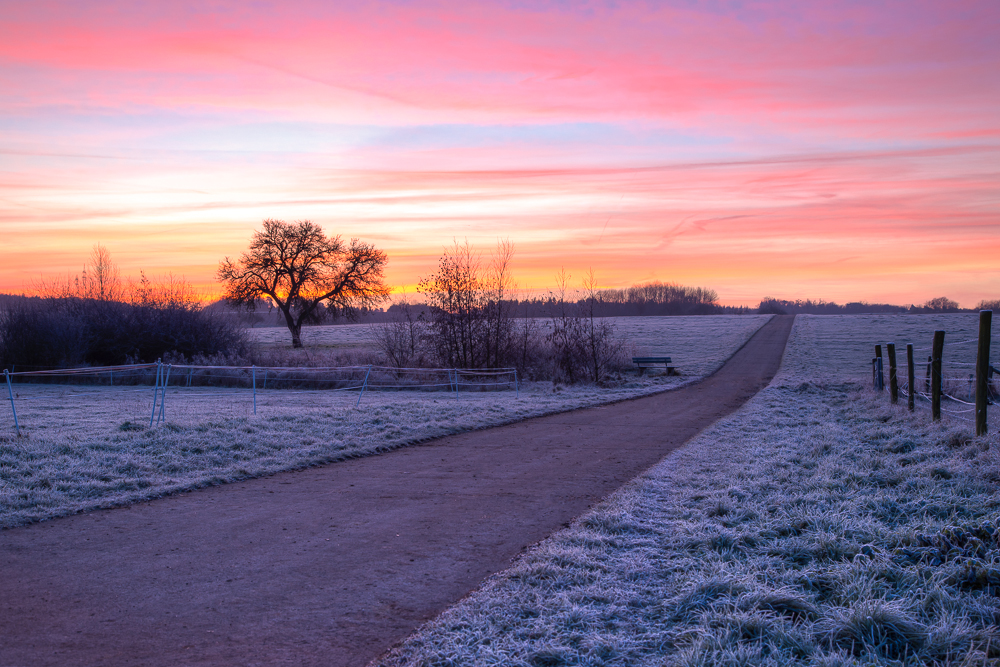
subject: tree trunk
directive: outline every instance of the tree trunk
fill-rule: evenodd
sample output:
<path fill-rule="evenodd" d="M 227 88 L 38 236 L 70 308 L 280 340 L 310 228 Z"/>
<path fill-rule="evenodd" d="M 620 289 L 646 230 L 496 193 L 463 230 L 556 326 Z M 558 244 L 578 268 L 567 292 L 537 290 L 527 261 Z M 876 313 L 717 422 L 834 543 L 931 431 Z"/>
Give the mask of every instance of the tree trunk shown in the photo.
<path fill-rule="evenodd" d="M 281 307 L 281 309 L 286 321 L 286 325 L 292 336 L 292 347 L 296 349 L 303 347 L 301 340 L 301 317 L 298 322 L 292 315 L 289 308 L 285 307 Z"/>

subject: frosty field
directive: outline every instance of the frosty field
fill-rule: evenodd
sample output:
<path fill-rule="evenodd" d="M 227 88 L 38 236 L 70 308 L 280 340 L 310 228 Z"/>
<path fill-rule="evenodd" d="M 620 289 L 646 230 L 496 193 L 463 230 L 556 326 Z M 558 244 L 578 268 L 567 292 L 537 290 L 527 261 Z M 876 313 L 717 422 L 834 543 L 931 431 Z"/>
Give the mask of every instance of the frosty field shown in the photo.
<path fill-rule="evenodd" d="M 907 381 L 906 344 L 913 343 L 915 351 L 915 373 L 918 391 L 922 391 L 934 330 L 946 331 L 942 368 L 943 383 L 946 392 L 960 400 L 974 403 L 972 379 L 976 360 L 979 316 L 975 312 L 937 315 L 907 315 L 797 316 L 793 334 L 789 341 L 782 369 L 784 378 L 825 383 L 855 382 L 866 387 L 871 386 L 871 360 L 874 355 L 874 344 L 881 344 L 886 355 L 886 343 L 895 343 L 899 367 L 898 375 L 901 386 Z M 946 400 L 942 408 L 945 418 L 963 424 L 973 424 L 973 406 Z M 995 322 L 992 328 L 991 347 L 991 364 L 1000 369 L 1000 322 Z M 995 433 L 1000 424 L 1000 407 L 989 411 L 991 428 Z M 929 411 L 929 401 L 917 400 L 917 408 Z M 884 363 L 885 378 L 888 383 L 889 366 L 887 357 Z"/>
<path fill-rule="evenodd" d="M 321 347 L 366 348 L 370 345 L 372 324 L 338 324 L 331 325 L 305 326 L 302 331 L 302 342 L 307 347 Z M 286 327 L 282 326 L 258 327 L 248 330 L 252 341 L 267 346 L 291 346 L 291 335 Z"/>
<path fill-rule="evenodd" d="M 664 344 L 683 375 L 633 377 L 613 390 L 586 385 L 563 387 L 545 383 L 526 383 L 518 396 L 512 391 L 476 393 L 366 392 L 359 406 L 357 392 L 274 390 L 258 390 L 256 417 L 249 389 L 168 387 L 165 411 L 166 424 L 148 428 L 152 409 L 152 387 L 14 384 L 18 414 L 24 437 L 15 436 L 9 402 L 0 402 L 0 526 L 8 526 L 97 507 L 119 505 L 182 490 L 373 453 L 434 437 L 569 409 L 624 399 L 667 388 L 711 372 L 740 347 L 770 316 L 653 318 L 633 326 L 641 345 Z M 339 341 L 357 340 L 361 325 L 337 325 L 324 334 Z"/>
<path fill-rule="evenodd" d="M 946 331 L 943 359 L 943 378 L 966 378 L 975 370 L 979 317 L 975 312 L 933 315 L 883 314 L 863 315 L 797 315 L 795 324 L 798 334 L 791 339 L 786 354 L 784 372 L 790 376 L 836 382 L 847 380 L 870 383 L 872 359 L 876 343 L 883 345 L 883 355 L 887 355 L 885 343 L 895 343 L 901 378 L 906 375 L 906 343 L 914 344 L 917 378 L 923 377 L 935 330 Z M 992 328 L 991 351 L 995 367 L 1000 357 L 1000 321 L 995 321 Z M 884 369 L 888 373 L 888 359 Z"/>
<path fill-rule="evenodd" d="M 629 352 L 639 356 L 671 356 L 674 364 L 687 377 L 697 377 L 711 372 L 755 331 L 771 317 L 767 315 L 721 315 L 717 316 L 645 317 L 608 318 L 629 341 Z M 342 324 L 307 327 L 303 331 L 302 337 L 306 347 L 361 351 L 370 350 L 372 346 L 372 324 Z M 282 326 L 250 329 L 251 338 L 260 345 L 278 348 L 290 348 L 290 334 Z M 552 326 L 549 320 L 540 317 L 536 322 L 542 335 Z"/>
<path fill-rule="evenodd" d="M 1000 659 L 1000 452 L 995 407 L 989 437 L 973 438 L 967 424 L 946 414 L 943 423 L 932 423 L 925 412 L 910 413 L 867 388 L 868 374 L 853 370 L 871 342 L 910 325 L 915 334 L 953 323 L 887 320 L 874 336 L 858 321 L 798 316 L 779 377 L 738 412 L 721 421 L 578 520 L 525 554 L 512 568 L 491 578 L 481 589 L 421 629 L 379 664 L 388 667 L 427 665 L 774 665 L 989 665 Z"/>

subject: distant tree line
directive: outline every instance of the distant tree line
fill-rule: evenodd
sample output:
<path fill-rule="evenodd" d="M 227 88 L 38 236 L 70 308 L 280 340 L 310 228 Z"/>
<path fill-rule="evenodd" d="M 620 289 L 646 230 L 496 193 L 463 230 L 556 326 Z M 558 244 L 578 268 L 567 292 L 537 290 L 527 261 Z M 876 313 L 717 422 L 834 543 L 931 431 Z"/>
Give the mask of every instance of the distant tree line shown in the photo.
<path fill-rule="evenodd" d="M 895 313 L 922 314 L 974 312 L 981 310 L 1000 310 L 1000 300 L 983 300 L 974 309 L 962 308 L 957 302 L 946 297 L 937 297 L 929 300 L 922 305 L 899 305 L 862 302 L 852 302 L 842 305 L 821 300 L 784 300 L 766 296 L 755 310 L 762 314 L 850 314 Z"/>
<path fill-rule="evenodd" d="M 185 358 L 223 353 L 242 353 L 247 347 L 245 332 L 236 319 L 217 317 L 203 311 L 190 284 L 173 276 L 151 281 L 143 272 L 138 280 L 122 279 L 106 248 L 97 245 L 81 274 L 60 280 L 43 281 L 37 288 L 38 296 L 7 297 L 0 304 L 0 368 L 22 370 L 151 362 L 169 353 Z"/>
<path fill-rule="evenodd" d="M 569 302 L 581 307 L 593 308 L 598 317 L 689 315 L 716 314 L 727 310 L 718 303 L 718 295 L 714 290 L 698 287 L 688 287 L 670 283 L 651 282 L 620 289 L 599 289 L 585 290 L 581 298 L 574 299 L 570 298 Z M 562 310 L 566 301 L 565 295 L 551 293 L 544 297 L 538 297 L 515 302 L 514 306 L 520 317 L 549 317 Z"/>
<path fill-rule="evenodd" d="M 725 314 L 746 314 L 758 312 L 751 306 L 725 306 L 718 304 L 717 292 L 706 288 L 685 286 L 669 283 L 651 282 L 620 289 L 596 289 L 592 295 L 585 290 L 573 296 L 568 289 L 561 296 L 552 291 L 545 295 L 519 299 L 508 286 L 501 299 L 493 304 L 502 304 L 503 309 L 509 310 L 514 318 L 549 318 L 564 312 L 566 306 L 593 308 L 596 317 L 692 315 Z M 393 304 L 384 309 L 373 307 L 356 309 L 352 316 L 341 321 L 372 323 L 391 321 L 397 318 L 401 309 L 425 312 L 435 306 L 425 290 L 420 292 L 425 303 Z M 259 300 L 250 319 L 253 323 L 268 326 L 285 324 L 284 314 L 266 300 Z M 335 321 L 320 303 L 321 315 L 310 323 Z M 225 304 L 221 301 L 208 307 L 214 310 L 222 310 Z"/>

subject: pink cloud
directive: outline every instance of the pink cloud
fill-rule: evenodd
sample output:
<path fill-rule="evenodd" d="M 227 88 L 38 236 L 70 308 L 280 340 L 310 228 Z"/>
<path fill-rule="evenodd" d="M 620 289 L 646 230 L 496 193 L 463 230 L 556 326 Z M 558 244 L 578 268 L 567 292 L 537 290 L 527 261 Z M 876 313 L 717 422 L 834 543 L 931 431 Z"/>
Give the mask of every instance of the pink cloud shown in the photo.
<path fill-rule="evenodd" d="M 749 22 L 731 16 L 635 4 L 583 13 L 555 10 L 527 12 L 490 4 L 442 3 L 431 6 L 376 6 L 351 12 L 321 13 L 302 7 L 230 19 L 221 12 L 187 22 L 181 13 L 152 24 L 133 14 L 123 20 L 77 18 L 60 24 L 55 11 L 8 18 L 8 36 L 0 45 L 0 59 L 43 83 L 25 94 L 29 104 L 90 103 L 112 107 L 148 104 L 253 109 L 313 118 L 331 113 L 330 104 L 346 105 L 332 114 L 352 118 L 374 111 L 388 120 L 468 120 L 648 118 L 695 125 L 706 123 L 705 113 L 765 123 L 794 121 L 805 128 L 843 124 L 849 133 L 919 127 L 941 133 L 945 121 L 969 124 L 962 131 L 976 132 L 975 109 L 1000 101 L 996 64 L 1000 48 L 986 41 L 1000 14 L 993 3 L 976 3 L 969 16 L 939 12 L 933 29 L 902 18 L 898 6 L 883 11 L 806 4 L 797 16 Z M 914 104 L 945 118 L 912 118 Z M 64 83 L 72 95 L 75 80 L 78 98 L 67 101 Z"/>

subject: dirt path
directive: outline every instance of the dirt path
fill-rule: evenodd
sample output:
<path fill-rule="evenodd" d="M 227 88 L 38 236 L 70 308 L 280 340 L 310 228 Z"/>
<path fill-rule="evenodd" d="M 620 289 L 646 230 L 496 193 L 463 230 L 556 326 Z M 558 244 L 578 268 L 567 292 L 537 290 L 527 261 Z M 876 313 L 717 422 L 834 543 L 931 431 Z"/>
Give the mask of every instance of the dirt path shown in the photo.
<path fill-rule="evenodd" d="M 449 437 L 386 454 L 189 493 L 121 509 L 96 512 L 0 532 L 0 665 L 364 665 L 508 564 L 521 550 L 562 526 L 717 419 L 735 410 L 768 382 L 778 368 L 793 318 L 775 317 L 717 373 L 698 384 L 646 398 L 525 421 L 517 424 Z"/>

